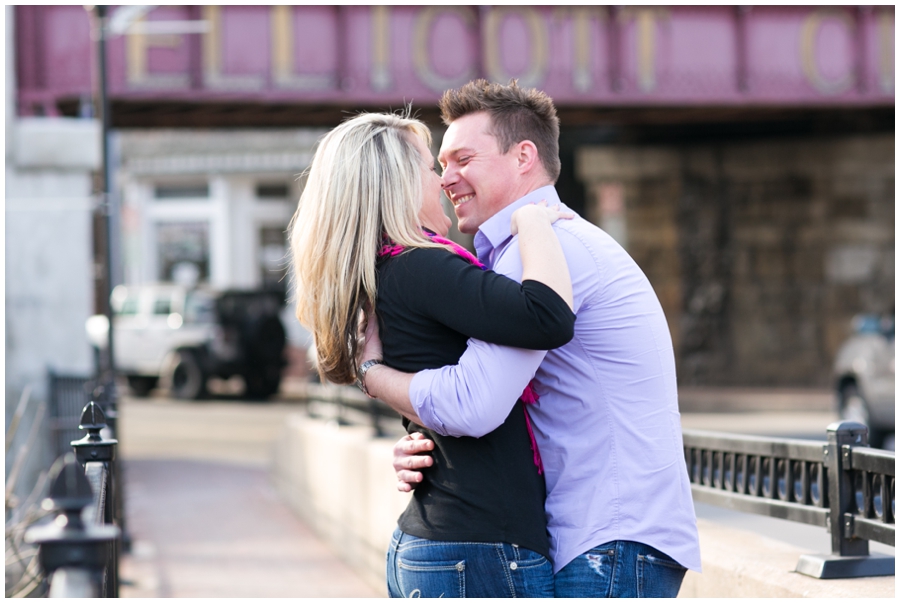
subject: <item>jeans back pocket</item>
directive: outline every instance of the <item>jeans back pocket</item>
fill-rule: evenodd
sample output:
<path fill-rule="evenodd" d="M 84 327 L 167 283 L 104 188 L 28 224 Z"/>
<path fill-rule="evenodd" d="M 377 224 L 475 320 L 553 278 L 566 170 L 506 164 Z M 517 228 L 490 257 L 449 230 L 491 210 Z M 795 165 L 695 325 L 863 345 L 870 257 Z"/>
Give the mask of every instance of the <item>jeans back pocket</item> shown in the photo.
<path fill-rule="evenodd" d="M 466 561 L 460 561 L 454 564 L 445 560 L 437 561 L 417 561 L 398 559 L 397 576 L 401 592 L 405 598 L 462 598 L 466 597 L 465 578 Z"/>

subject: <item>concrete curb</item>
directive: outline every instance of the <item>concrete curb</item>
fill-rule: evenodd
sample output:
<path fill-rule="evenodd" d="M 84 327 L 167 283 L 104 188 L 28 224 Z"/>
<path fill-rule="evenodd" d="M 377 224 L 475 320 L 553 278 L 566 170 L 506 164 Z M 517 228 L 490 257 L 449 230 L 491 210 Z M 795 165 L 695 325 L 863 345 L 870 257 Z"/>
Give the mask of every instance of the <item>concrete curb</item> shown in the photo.
<path fill-rule="evenodd" d="M 691 597 L 841 598 L 895 598 L 895 577 L 862 578 L 838 580 L 824 580 L 816 579 L 794 572 L 798 559 L 804 553 L 823 553 L 828 551 L 809 551 L 747 531 L 724 527 L 700 518 L 698 525 L 700 536 L 703 574 L 688 572 L 678 598 Z"/>

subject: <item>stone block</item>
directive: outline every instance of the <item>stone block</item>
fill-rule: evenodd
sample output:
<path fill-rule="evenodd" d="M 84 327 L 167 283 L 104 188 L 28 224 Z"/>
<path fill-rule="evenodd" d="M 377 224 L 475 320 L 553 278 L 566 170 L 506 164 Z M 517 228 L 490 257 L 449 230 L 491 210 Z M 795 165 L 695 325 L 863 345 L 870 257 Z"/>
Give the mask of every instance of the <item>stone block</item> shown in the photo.
<path fill-rule="evenodd" d="M 613 148 L 597 147 L 584 147 L 577 150 L 576 157 L 576 173 L 579 179 L 586 182 L 594 182 L 606 180 L 615 181 L 630 181 L 648 178 L 670 177 L 678 173 L 678 152 L 669 149 L 650 147 L 632 147 L 618 146 Z"/>
<path fill-rule="evenodd" d="M 59 118 L 23 118 L 17 121 L 11 134 L 14 138 L 14 157 L 16 166 L 23 169 L 44 168 L 51 168 L 81 170 L 95 170 L 100 169 L 102 159 L 101 142 L 101 133 L 99 121 L 91 119 Z"/>

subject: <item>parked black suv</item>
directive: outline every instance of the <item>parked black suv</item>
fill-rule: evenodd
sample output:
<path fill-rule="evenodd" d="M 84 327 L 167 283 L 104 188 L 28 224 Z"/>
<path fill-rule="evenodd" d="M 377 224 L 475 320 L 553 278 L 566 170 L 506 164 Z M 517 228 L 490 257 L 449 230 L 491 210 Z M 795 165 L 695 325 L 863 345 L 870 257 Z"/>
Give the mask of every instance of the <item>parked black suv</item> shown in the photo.
<path fill-rule="evenodd" d="M 173 398 L 198 399 L 206 396 L 209 377 L 229 378 L 239 374 L 245 383 L 245 398 L 265 399 L 278 391 L 284 366 L 285 331 L 278 314 L 284 304 L 284 293 L 278 290 L 230 291 L 218 292 L 203 288 L 190 288 L 168 285 L 117 286 L 111 297 L 114 319 L 116 369 L 127 378 L 134 395 L 145 396 L 158 385 L 168 388 Z M 92 341 L 99 347 L 105 347 L 106 336 L 103 317 L 93 317 Z"/>

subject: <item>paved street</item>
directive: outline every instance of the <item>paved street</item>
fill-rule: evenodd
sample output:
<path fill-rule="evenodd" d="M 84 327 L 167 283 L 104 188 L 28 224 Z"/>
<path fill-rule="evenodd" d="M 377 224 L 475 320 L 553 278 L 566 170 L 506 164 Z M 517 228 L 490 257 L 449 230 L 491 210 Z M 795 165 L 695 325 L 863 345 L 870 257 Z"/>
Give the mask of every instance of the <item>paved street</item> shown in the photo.
<path fill-rule="evenodd" d="M 361 580 L 279 499 L 267 476 L 268 451 L 285 415 L 297 408 L 291 404 L 249 404 L 234 402 L 179 403 L 156 397 L 149 400 L 124 399 L 121 404 L 120 449 L 125 471 L 127 528 L 133 542 L 132 553 L 123 559 L 121 597 L 375 597 L 381 594 Z"/>

